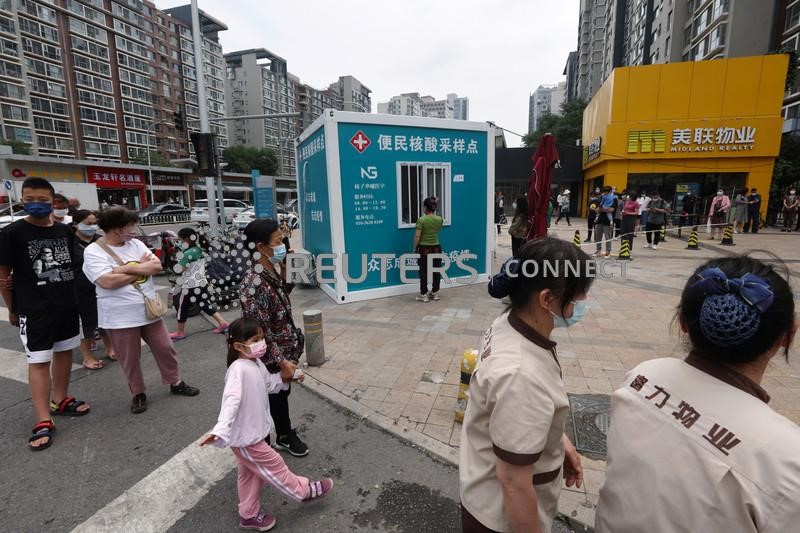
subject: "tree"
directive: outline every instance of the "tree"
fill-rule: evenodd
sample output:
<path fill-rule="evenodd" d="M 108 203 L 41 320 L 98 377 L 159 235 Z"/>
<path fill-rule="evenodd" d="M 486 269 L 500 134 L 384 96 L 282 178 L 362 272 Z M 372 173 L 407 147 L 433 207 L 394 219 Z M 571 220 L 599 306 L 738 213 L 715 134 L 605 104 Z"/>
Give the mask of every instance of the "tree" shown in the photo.
<path fill-rule="evenodd" d="M 160 152 L 150 151 L 150 165 L 156 167 L 172 167 L 173 165 L 168 157 Z M 129 163 L 147 165 L 148 161 L 147 154 L 137 154 L 137 155 L 129 157 Z"/>
<path fill-rule="evenodd" d="M 12 154 L 25 155 L 31 155 L 31 145 L 22 141 L 16 140 L 9 140 L 0 138 L 0 144 L 3 145 L 12 146 Z"/>
<path fill-rule="evenodd" d="M 235 145 L 225 149 L 223 157 L 228 164 L 226 170 L 231 172 L 244 173 L 250 174 L 251 170 L 256 169 L 260 171 L 262 175 L 275 175 L 278 171 L 278 159 L 274 151 L 270 148 L 260 148 L 244 145 Z"/>
<path fill-rule="evenodd" d="M 537 146 L 541 138 L 545 133 L 549 133 L 553 134 L 558 142 L 565 144 L 574 144 L 576 140 L 582 138 L 582 125 L 583 113 L 588 103 L 580 98 L 572 101 L 566 101 L 561 104 L 559 114 L 553 114 L 547 113 L 540 118 L 537 123 L 537 129 L 533 132 L 528 134 L 523 137 L 523 144 L 528 147 Z"/>

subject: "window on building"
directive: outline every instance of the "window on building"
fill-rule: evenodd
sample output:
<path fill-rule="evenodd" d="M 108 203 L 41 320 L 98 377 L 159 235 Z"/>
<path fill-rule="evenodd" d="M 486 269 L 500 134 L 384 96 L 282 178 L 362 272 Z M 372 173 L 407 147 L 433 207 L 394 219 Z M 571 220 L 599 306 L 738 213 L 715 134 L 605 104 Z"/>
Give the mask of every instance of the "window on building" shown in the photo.
<path fill-rule="evenodd" d="M 428 197 L 435 196 L 438 200 L 438 204 L 440 213 L 449 225 L 450 216 L 450 176 L 451 168 L 449 163 L 398 163 L 398 190 L 399 194 L 398 205 L 399 216 L 398 227 L 413 227 L 420 216 L 424 214 L 422 202 Z"/>

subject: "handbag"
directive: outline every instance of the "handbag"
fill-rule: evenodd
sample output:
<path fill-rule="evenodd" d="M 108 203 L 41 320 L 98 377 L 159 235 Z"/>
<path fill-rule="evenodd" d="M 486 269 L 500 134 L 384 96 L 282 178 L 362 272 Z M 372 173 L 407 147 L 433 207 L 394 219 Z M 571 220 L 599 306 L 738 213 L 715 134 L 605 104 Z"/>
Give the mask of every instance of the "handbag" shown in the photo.
<path fill-rule="evenodd" d="M 151 298 L 146 295 L 138 284 L 134 283 L 133 286 L 142 296 L 144 300 L 146 314 L 146 318 L 150 320 L 154 320 L 162 318 L 168 311 L 166 305 L 160 297 Z M 121 259 L 106 243 L 104 239 L 97 240 L 97 243 L 105 252 L 121 266 L 126 265 Z"/>

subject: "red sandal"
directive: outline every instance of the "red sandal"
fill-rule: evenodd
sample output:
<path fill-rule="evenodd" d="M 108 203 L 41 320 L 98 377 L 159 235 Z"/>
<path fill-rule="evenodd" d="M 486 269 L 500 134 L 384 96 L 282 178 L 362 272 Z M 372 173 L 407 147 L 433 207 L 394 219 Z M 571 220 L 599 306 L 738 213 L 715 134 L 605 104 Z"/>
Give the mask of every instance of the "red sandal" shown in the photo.
<path fill-rule="evenodd" d="M 54 435 L 56 429 L 52 420 L 47 420 L 37 423 L 32 429 L 33 436 L 29 440 L 29 448 L 32 451 L 40 451 L 48 448 L 52 444 Z M 32 446 L 31 442 L 42 438 L 48 438 L 47 442 L 38 446 Z"/>
<path fill-rule="evenodd" d="M 91 410 L 90 408 L 82 411 L 78 410 L 80 406 L 85 405 L 85 401 L 77 401 L 74 397 L 67 396 L 58 404 L 52 401 L 50 403 L 50 411 L 52 415 L 76 417 L 88 414 Z"/>

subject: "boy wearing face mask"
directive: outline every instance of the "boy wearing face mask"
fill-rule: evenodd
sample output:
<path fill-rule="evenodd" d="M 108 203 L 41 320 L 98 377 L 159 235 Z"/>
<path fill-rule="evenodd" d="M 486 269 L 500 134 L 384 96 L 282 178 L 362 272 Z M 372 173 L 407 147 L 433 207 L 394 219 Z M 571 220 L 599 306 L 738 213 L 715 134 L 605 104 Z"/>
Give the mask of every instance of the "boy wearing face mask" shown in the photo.
<path fill-rule="evenodd" d="M 29 443 L 30 450 L 42 451 L 53 443 L 55 428 L 52 415 L 81 416 L 90 413 L 89 405 L 68 395 L 73 350 L 80 345 L 79 318 L 73 259 L 74 235 L 68 227 L 54 223 L 51 218 L 54 193 L 52 185 L 43 178 L 28 178 L 23 182 L 21 194 L 27 216 L 5 227 L 0 233 L 0 290 L 9 312 L 9 320 L 12 326 L 17 327 L 27 356 L 29 385 L 36 421 Z"/>
<path fill-rule="evenodd" d="M 791 232 L 800 203 L 798 198 L 796 188 L 791 188 L 783 201 L 783 214 L 784 228 L 780 231 L 785 232 Z"/>
<path fill-rule="evenodd" d="M 72 224 L 73 220 L 72 216 L 69 215 L 69 201 L 64 195 L 56 193 L 54 197 L 52 205 L 52 218 L 54 222 L 60 223 L 68 225 Z"/>
<path fill-rule="evenodd" d="M 277 222 L 271 218 L 251 221 L 244 230 L 247 248 L 252 258 L 252 264 L 245 274 L 240 285 L 240 298 L 243 317 L 255 319 L 263 331 L 267 346 L 266 353 L 261 359 L 271 372 L 280 372 L 285 382 L 291 379 L 297 367 L 297 363 L 303 351 L 302 333 L 294 324 L 289 296 L 291 289 L 282 278 L 276 267 L 282 263 L 288 251 L 283 241 L 284 237 Z M 274 447 L 279 450 L 284 450 L 297 457 L 308 455 L 308 447 L 297 435 L 291 424 L 288 400 L 291 389 L 287 389 L 269 395 L 269 407 L 277 435 Z"/>

